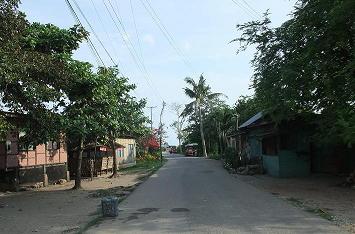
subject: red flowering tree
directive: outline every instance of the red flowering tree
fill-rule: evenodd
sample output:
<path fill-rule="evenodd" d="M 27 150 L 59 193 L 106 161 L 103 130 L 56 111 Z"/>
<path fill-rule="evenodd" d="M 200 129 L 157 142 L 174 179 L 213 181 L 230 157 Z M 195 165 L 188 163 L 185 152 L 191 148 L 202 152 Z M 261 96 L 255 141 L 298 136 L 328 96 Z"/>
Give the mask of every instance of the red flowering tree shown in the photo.
<path fill-rule="evenodd" d="M 159 149 L 160 145 L 159 144 L 158 129 L 154 129 L 151 133 L 147 134 L 146 136 L 143 140 L 142 144 L 144 148 L 148 150 L 149 152 L 154 151 L 158 149 Z"/>

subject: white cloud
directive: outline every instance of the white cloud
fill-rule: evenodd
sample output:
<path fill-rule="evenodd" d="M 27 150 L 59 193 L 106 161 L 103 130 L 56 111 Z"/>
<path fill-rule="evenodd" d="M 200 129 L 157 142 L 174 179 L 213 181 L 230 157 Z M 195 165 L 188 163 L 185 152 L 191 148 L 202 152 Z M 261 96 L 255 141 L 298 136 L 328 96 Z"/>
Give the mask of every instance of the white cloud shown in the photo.
<path fill-rule="evenodd" d="M 143 41 L 143 42 L 147 43 L 147 44 L 152 46 L 155 45 L 155 39 L 153 35 L 151 34 L 146 34 L 145 36 L 144 34 Z"/>
<path fill-rule="evenodd" d="M 187 41 L 186 40 L 183 46 L 184 50 L 186 51 L 190 51 L 192 46 L 191 47 L 191 43 Z"/>

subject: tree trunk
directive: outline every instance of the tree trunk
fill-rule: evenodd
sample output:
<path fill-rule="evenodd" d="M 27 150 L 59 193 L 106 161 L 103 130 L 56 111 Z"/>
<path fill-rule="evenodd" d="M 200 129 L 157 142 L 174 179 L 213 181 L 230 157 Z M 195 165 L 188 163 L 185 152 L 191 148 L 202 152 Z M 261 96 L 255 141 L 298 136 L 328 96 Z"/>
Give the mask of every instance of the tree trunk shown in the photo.
<path fill-rule="evenodd" d="M 182 153 L 181 144 L 181 139 L 179 136 L 178 141 L 179 142 L 178 145 L 179 143 L 178 149 L 180 150 L 177 152 L 181 154 Z"/>
<path fill-rule="evenodd" d="M 117 177 L 118 175 L 118 170 L 117 157 L 115 147 L 115 139 L 112 135 L 111 138 L 111 146 L 112 150 L 113 162 L 113 172 L 111 177 Z"/>
<path fill-rule="evenodd" d="M 75 184 L 73 188 L 74 189 L 81 189 L 81 167 L 82 163 L 83 147 L 84 143 L 83 142 L 83 138 L 80 138 L 79 150 L 78 151 L 77 164 L 76 173 Z"/>
<path fill-rule="evenodd" d="M 203 127 L 202 115 L 201 106 L 198 106 L 199 115 L 200 125 L 200 131 L 202 144 L 203 150 L 203 156 L 206 157 L 207 157 L 206 145 L 205 140 L 204 132 Z"/>
<path fill-rule="evenodd" d="M 91 167 L 90 169 L 91 181 L 93 181 L 94 173 L 96 158 L 97 149 L 97 145 L 98 137 L 95 138 L 94 154 L 93 158 L 90 159 L 90 167 Z"/>

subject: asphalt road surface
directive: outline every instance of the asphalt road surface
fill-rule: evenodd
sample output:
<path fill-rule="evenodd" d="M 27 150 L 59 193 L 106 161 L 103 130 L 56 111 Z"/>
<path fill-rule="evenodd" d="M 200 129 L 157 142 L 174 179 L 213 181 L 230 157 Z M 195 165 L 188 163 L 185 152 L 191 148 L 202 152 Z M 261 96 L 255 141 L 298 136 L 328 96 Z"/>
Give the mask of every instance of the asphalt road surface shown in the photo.
<path fill-rule="evenodd" d="M 199 233 L 310 233 L 342 233 L 340 229 L 328 221 L 292 206 L 285 201 L 266 192 L 257 189 L 228 174 L 222 167 L 221 162 L 200 158 L 188 158 L 177 155 L 169 155 L 167 164 L 135 190 L 127 199 L 120 204 L 120 212 L 117 218 L 107 220 L 87 231 L 87 233 Z"/>

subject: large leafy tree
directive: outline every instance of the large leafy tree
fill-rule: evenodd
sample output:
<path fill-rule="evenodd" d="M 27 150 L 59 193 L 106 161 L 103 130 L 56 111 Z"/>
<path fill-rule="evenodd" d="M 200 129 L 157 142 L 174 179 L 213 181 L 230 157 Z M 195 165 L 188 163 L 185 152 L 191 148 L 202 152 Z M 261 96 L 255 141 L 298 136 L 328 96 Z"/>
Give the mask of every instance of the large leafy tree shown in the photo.
<path fill-rule="evenodd" d="M 67 141 L 73 151 L 77 151 L 75 182 L 74 189 L 81 189 L 81 173 L 82 155 L 85 143 L 89 142 L 91 137 L 101 137 L 105 134 L 105 130 L 102 126 L 102 117 L 97 110 L 98 105 L 96 101 L 101 94 L 101 86 L 99 85 L 100 81 L 98 76 L 92 72 L 92 67 L 90 64 L 72 60 L 70 64 L 71 68 L 76 72 L 76 79 L 71 82 L 66 88 L 65 92 L 67 97 L 67 102 L 64 108 L 62 119 L 62 125 L 67 137 Z"/>
<path fill-rule="evenodd" d="M 117 68 L 100 68 L 98 74 L 102 83 L 100 91 L 101 93 L 97 100 L 98 104 L 97 111 L 102 113 L 102 125 L 106 130 L 111 149 L 115 149 L 115 142 L 118 137 L 127 136 L 137 137 L 145 133 L 145 129 L 144 125 L 147 120 L 143 112 L 146 102 L 145 100 L 138 100 L 130 94 L 132 90 L 134 90 L 136 86 L 128 83 L 128 78 L 121 76 Z M 116 151 L 113 150 L 113 177 L 117 176 L 117 162 Z"/>
<path fill-rule="evenodd" d="M 71 68 L 77 72 L 77 79 L 68 86 L 67 94 L 69 102 L 64 111 L 66 131 L 73 147 L 78 153 L 75 185 L 74 188 L 78 190 L 81 186 L 81 168 L 82 154 L 85 144 L 90 143 L 97 139 L 101 142 L 107 143 L 111 146 L 113 157 L 113 176 L 117 176 L 117 160 L 115 148 L 116 148 L 116 138 L 123 136 L 130 136 L 134 137 L 138 136 L 144 132 L 144 125 L 147 120 L 143 113 L 145 104 L 145 100 L 137 100 L 129 94 L 136 86 L 129 84 L 127 77 L 121 77 L 117 68 L 106 68 L 100 67 L 97 73 L 93 73 L 91 65 L 73 60 Z"/>
<path fill-rule="evenodd" d="M 209 103 L 218 98 L 222 94 L 218 93 L 212 93 L 210 86 L 206 84 L 205 78 L 201 75 L 197 83 L 192 78 L 186 77 L 185 81 L 189 87 L 184 88 L 184 93 L 190 98 L 194 100 L 186 105 L 184 110 L 182 114 L 184 116 L 192 114 L 199 122 L 200 131 L 202 147 L 204 157 L 207 157 L 206 143 L 205 138 L 203 122 L 204 112 L 204 107 L 208 106 Z"/>
<path fill-rule="evenodd" d="M 24 127 L 27 133 L 27 138 L 40 143 L 47 141 L 48 139 L 57 137 L 60 129 L 60 117 L 58 114 L 58 108 L 65 101 L 65 96 L 63 91 L 73 78 L 72 72 L 68 67 L 68 61 L 73 51 L 78 48 L 79 44 L 87 35 L 85 31 L 77 27 L 66 29 L 62 29 L 50 24 L 45 25 L 37 23 L 30 24 L 25 18 L 24 14 L 18 10 L 18 0 L 0 0 L 0 7 L 0 51 L 0 97 L 4 109 L 19 113 L 26 114 L 26 121 L 24 121 Z"/>
<path fill-rule="evenodd" d="M 319 124 L 319 136 L 330 141 L 339 140 L 349 144 L 355 143 L 355 131 L 354 127 L 355 119 L 355 59 L 354 41 L 355 29 L 355 2 L 351 0 L 328 1 L 318 0 L 299 0 L 292 14 L 292 18 L 276 28 L 271 28 L 267 13 L 264 20 L 250 22 L 237 26 L 241 34 L 235 41 L 240 42 L 242 51 L 250 45 L 255 45 L 257 50 L 253 62 L 255 69 L 253 81 L 257 99 L 261 100 L 262 106 L 273 114 L 275 119 L 287 118 L 299 113 L 319 113 L 317 120 Z"/>
<path fill-rule="evenodd" d="M 253 96 L 240 96 L 235 104 L 234 108 L 237 116 L 238 116 L 238 125 L 240 125 L 256 114 L 261 111 L 260 105 L 256 98 Z"/>

